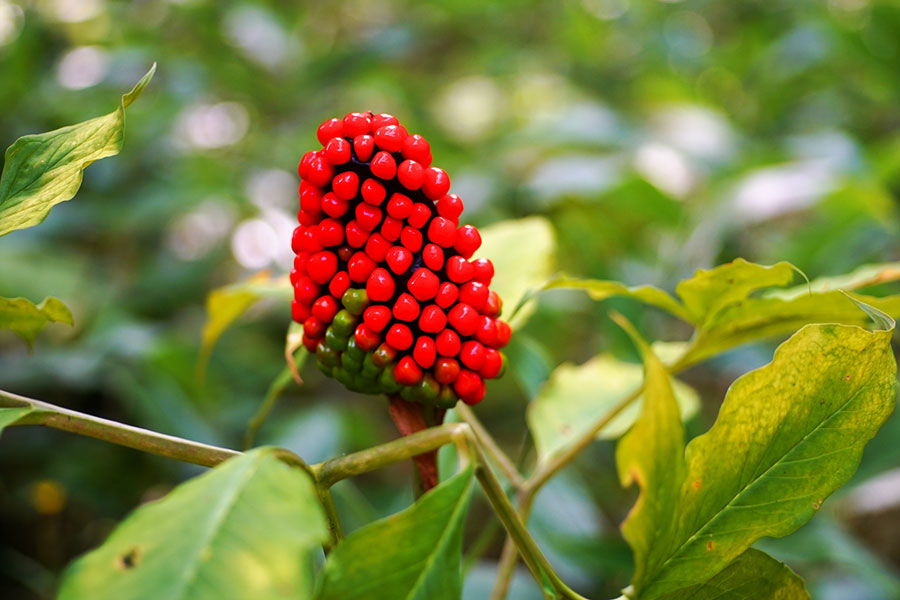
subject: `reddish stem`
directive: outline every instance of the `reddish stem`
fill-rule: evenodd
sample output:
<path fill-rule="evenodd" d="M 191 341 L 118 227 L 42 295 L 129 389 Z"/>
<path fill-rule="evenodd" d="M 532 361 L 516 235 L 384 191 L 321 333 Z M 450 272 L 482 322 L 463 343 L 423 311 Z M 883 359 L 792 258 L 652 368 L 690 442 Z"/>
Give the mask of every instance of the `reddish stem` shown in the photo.
<path fill-rule="evenodd" d="M 428 408 L 424 410 L 421 404 L 409 402 L 397 396 L 390 396 L 389 412 L 401 435 L 406 436 L 442 423 L 445 411 Z M 437 451 L 433 450 L 414 457 L 413 460 L 418 470 L 424 492 L 436 486 L 438 482 Z"/>

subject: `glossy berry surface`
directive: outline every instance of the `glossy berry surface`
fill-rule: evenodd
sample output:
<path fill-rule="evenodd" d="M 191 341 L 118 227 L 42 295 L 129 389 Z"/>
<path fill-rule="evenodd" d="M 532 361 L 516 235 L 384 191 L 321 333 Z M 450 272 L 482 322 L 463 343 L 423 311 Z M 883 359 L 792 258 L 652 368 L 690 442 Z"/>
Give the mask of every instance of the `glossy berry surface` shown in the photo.
<path fill-rule="evenodd" d="M 450 191 L 450 176 L 432 163 L 431 147 L 422 135 L 411 134 L 390 114 L 352 113 L 325 121 L 315 133 L 322 148 L 304 153 L 297 171 L 300 176 L 298 226 L 291 241 L 296 257 L 290 279 L 294 287 L 293 318 L 304 326 L 303 345 L 316 355 L 319 369 L 356 392 L 398 395 L 406 400 L 448 408 L 461 399 L 470 405 L 481 401 L 485 394 L 485 381 L 502 375 L 506 359 L 500 351 L 512 334 L 508 324 L 499 319 L 503 301 L 489 287 L 495 271 L 490 259 L 474 258 L 482 239 L 476 227 L 460 223 L 464 202 Z"/>

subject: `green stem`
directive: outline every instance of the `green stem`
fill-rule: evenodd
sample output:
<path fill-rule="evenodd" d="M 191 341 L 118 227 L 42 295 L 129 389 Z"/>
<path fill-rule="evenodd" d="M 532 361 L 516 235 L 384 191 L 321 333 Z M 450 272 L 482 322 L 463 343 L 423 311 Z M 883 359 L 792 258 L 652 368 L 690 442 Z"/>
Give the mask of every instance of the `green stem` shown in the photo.
<path fill-rule="evenodd" d="M 505 454 L 474 413 L 466 404 L 459 403 L 456 408 L 457 413 L 463 421 L 470 426 L 475 437 L 504 475 L 517 490 L 525 486 L 525 481 L 511 459 Z"/>

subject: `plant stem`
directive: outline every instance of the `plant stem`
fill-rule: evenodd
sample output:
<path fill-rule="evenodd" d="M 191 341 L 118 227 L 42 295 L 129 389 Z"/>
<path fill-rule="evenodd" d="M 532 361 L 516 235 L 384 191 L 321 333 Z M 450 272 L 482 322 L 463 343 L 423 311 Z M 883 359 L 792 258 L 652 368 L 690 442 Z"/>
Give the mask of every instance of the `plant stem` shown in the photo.
<path fill-rule="evenodd" d="M 459 403 L 456 408 L 457 413 L 463 421 L 470 426 L 475 437 L 504 475 L 517 490 L 521 489 L 525 484 L 525 480 L 510 458 L 505 454 L 474 413 L 466 404 Z"/>
<path fill-rule="evenodd" d="M 161 456 L 208 467 L 213 467 L 228 459 L 241 454 L 237 451 L 196 442 L 116 422 L 56 406 L 48 403 L 0 390 L 0 407 L 32 408 L 33 410 L 17 421 L 14 425 L 42 425 L 97 439 Z"/>

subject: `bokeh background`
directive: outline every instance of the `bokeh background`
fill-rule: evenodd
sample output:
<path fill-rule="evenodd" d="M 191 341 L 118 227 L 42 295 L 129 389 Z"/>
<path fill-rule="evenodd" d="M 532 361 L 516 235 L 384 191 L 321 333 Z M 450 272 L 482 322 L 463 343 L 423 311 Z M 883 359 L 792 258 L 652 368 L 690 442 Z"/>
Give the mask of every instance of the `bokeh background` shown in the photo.
<path fill-rule="evenodd" d="M 899 259 L 897 208 L 900 191 L 900 6 L 893 0 L 705 1 L 612 0 L 470 1 L 337 0 L 311 3 L 192 0 L 0 0 L 0 144 L 106 113 L 155 60 L 160 70 L 142 98 L 129 109 L 124 152 L 89 167 L 77 198 L 56 208 L 43 225 L 0 238 L 0 296 L 59 297 L 74 310 L 76 327 L 56 325 L 41 334 L 33 352 L 9 333 L 0 331 L 0 387 L 61 405 L 203 441 L 238 448 L 245 426 L 283 364 L 282 349 L 290 307 L 272 302 L 260 304 L 220 340 L 202 384 L 194 377 L 207 292 L 266 268 L 281 274 L 291 267 L 290 237 L 296 218 L 296 165 L 323 119 L 357 110 L 395 113 L 409 129 L 425 135 L 467 206 L 466 219 L 478 226 L 536 213 L 550 218 L 558 239 L 558 265 L 568 273 L 672 288 L 681 277 L 739 256 L 764 264 L 789 259 L 811 277 L 843 273 L 862 263 Z M 51 430 L 11 428 L 0 442 L 0 597 L 11 600 L 51 599 L 60 570 L 75 556 L 98 544 L 127 511 L 202 470 Z M 815 599 L 900 599 L 900 416 L 895 414 L 867 450 L 860 472 L 804 529 L 787 538 L 759 544 L 805 576 Z M 631 347 L 605 315 L 612 306 L 629 315 L 651 339 L 684 339 L 690 332 L 668 316 L 624 300 L 595 305 L 577 293 L 547 295 L 510 350 L 522 361 L 504 381 L 492 383 L 478 413 L 511 454 L 529 463 L 524 407 L 549 370 L 564 360 L 580 362 L 603 350 L 633 360 Z M 531 527 L 566 580 L 590 597 L 613 597 L 628 580 L 631 558 L 616 529 L 635 494 L 618 489 L 611 442 L 596 443 L 542 493 Z M 261 434 L 260 442 L 287 446 L 311 462 L 393 438 L 383 401 L 344 391 L 309 368 L 304 388 L 290 387 Z M 408 464 L 340 484 L 335 494 L 349 529 L 409 505 Z M 693 435 L 708 427 L 731 380 L 771 359 L 772 342 L 737 349 L 684 375 L 701 393 L 704 409 L 687 425 Z M 467 599 L 485 599 L 502 538 L 483 499 L 475 498 L 469 544 L 480 538 L 486 551 L 468 562 Z M 517 574 L 513 599 L 541 598 L 525 572 Z"/>

